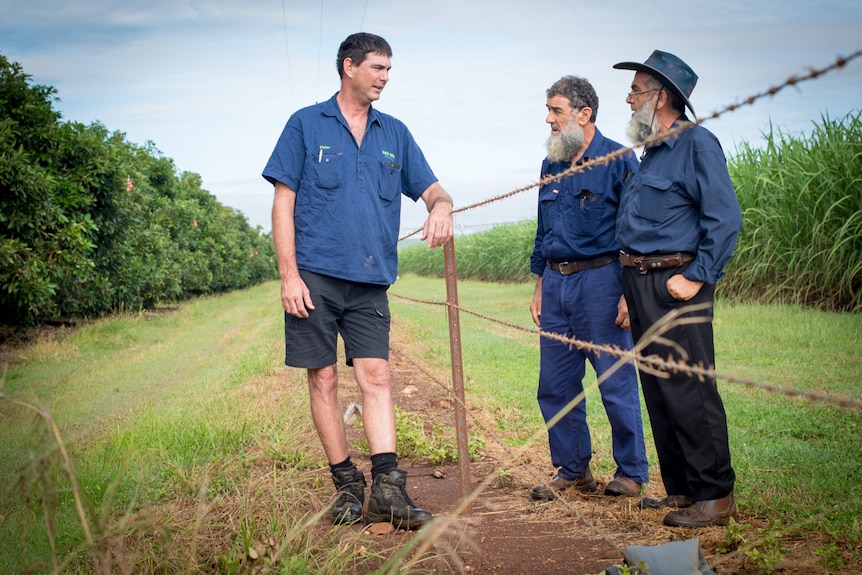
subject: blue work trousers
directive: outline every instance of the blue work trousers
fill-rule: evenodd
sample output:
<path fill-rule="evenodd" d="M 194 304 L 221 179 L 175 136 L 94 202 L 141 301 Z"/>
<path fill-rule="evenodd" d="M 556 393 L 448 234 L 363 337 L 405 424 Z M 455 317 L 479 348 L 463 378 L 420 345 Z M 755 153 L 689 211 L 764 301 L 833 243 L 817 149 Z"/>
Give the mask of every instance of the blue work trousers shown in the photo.
<path fill-rule="evenodd" d="M 617 346 L 622 349 L 632 349 L 631 333 L 618 327 L 615 323 L 617 304 L 622 293 L 620 263 L 613 262 L 604 266 L 565 275 L 548 267 L 544 270 L 542 284 L 541 329 L 583 341 Z M 613 456 L 617 466 L 614 476 L 625 476 L 640 484 L 648 482 L 648 464 L 645 448 L 636 369 L 632 362 L 627 362 L 600 384 L 599 389 L 611 428 Z M 583 379 L 588 358 L 600 379 L 619 360 L 617 356 L 577 348 L 542 336 L 540 346 L 541 357 L 537 399 L 546 424 L 583 391 Z M 551 459 L 560 476 L 566 479 L 575 479 L 584 473 L 592 457 L 591 437 L 587 422 L 586 401 L 581 401 L 548 431 Z"/>

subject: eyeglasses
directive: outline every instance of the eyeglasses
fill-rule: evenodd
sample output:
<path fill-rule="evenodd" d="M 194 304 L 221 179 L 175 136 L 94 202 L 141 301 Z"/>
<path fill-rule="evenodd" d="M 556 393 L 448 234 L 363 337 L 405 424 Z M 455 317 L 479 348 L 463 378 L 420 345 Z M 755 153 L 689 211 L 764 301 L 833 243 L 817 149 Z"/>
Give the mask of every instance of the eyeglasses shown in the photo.
<path fill-rule="evenodd" d="M 633 99 L 638 96 L 649 93 L 659 91 L 662 89 L 649 89 L 647 90 L 641 91 L 637 91 L 637 92 L 633 90 L 631 91 L 627 94 L 627 98 L 629 98 Z"/>

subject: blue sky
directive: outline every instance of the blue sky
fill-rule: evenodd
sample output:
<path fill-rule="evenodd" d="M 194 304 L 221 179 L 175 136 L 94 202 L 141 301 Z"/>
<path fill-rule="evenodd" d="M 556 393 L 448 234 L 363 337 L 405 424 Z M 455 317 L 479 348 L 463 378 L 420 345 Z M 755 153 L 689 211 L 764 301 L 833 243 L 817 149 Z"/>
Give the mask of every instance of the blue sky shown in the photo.
<path fill-rule="evenodd" d="M 441 182 L 459 208 L 536 182 L 547 136 L 545 89 L 565 73 L 588 77 L 601 98 L 597 123 L 605 135 L 628 145 L 623 131 L 631 113 L 623 100 L 633 73 L 611 69 L 614 62 L 645 60 L 654 48 L 673 52 L 687 62 L 700 77 L 690 101 L 702 117 L 801 73 L 862 49 L 862 3 L 857 0 L 727 0 L 723 3 L 608 0 L 604 2 L 485 0 L 366 0 L 126 1 L 0 0 L 0 53 L 23 66 L 35 83 L 56 87 L 64 119 L 88 124 L 97 120 L 138 145 L 150 141 L 181 170 L 200 173 L 205 188 L 268 232 L 272 189 L 259 175 L 291 111 L 328 98 L 339 88 L 335 60 L 338 45 L 350 32 L 367 31 L 383 35 L 393 47 L 391 79 L 376 107 L 403 120 L 419 142 Z M 741 140 L 757 146 L 771 123 L 786 132 L 807 131 L 824 113 L 835 119 L 862 107 L 862 57 L 842 69 L 706 123 L 730 155 Z M 456 225 L 464 232 L 535 216 L 535 189 L 500 202 L 456 215 Z M 407 201 L 402 215 L 402 232 L 415 230 L 425 218 L 424 206 Z"/>

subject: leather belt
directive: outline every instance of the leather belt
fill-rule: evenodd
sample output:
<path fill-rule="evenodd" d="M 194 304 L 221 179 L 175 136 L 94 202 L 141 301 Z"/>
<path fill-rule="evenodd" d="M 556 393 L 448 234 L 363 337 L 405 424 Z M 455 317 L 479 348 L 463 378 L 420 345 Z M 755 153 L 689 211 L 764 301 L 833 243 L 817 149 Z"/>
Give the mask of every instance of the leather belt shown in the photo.
<path fill-rule="evenodd" d="M 555 262 L 548 260 L 547 263 L 550 268 L 564 275 L 567 275 L 587 269 L 592 269 L 604 266 L 616 260 L 618 255 L 612 254 L 584 261 L 577 261 Z"/>
<path fill-rule="evenodd" d="M 670 268 L 679 267 L 686 263 L 695 259 L 694 255 L 686 252 L 682 252 L 667 254 L 657 254 L 646 256 L 640 255 L 636 256 L 622 251 L 620 253 L 620 262 L 624 267 L 635 267 L 640 274 L 647 274 L 649 271 Z"/>

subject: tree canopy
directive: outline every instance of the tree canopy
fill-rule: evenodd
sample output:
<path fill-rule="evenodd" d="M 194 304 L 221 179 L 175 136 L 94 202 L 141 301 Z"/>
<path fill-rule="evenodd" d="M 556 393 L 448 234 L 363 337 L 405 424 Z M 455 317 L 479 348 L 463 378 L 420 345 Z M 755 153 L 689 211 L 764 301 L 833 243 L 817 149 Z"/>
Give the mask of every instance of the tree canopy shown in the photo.
<path fill-rule="evenodd" d="M 222 204 L 204 188 L 199 174 L 179 171 L 172 160 L 163 156 L 151 141 L 142 146 L 126 141 L 124 133 L 110 132 L 98 121 L 89 125 L 64 121 L 54 105 L 58 98 L 54 87 L 35 84 L 20 66 L 0 54 L 0 311 L 1 323 L 24 324 L 47 318 L 97 316 L 116 311 L 139 309 L 192 296 L 247 287 L 277 277 L 271 237 L 250 226 L 244 214 Z"/>

